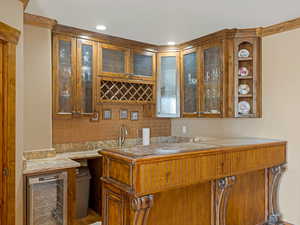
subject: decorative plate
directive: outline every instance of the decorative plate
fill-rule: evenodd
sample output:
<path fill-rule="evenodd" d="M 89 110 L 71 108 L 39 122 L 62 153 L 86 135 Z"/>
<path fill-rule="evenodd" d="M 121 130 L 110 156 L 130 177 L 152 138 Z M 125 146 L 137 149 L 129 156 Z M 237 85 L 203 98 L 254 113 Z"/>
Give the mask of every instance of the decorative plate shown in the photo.
<path fill-rule="evenodd" d="M 240 67 L 239 70 L 239 75 L 243 77 L 246 76 L 250 75 L 249 74 L 249 69 L 248 71 L 247 67 Z"/>
<path fill-rule="evenodd" d="M 239 87 L 239 92 L 241 95 L 245 95 L 249 93 L 250 92 L 250 88 L 249 85 L 245 84 L 240 84 Z"/>
<path fill-rule="evenodd" d="M 241 49 L 238 54 L 238 57 L 242 58 L 246 58 L 249 57 L 250 53 L 247 49 Z"/>
<path fill-rule="evenodd" d="M 250 110 L 251 110 L 251 106 L 250 106 L 249 102 L 245 101 L 241 101 L 240 103 L 239 101 L 238 108 L 238 112 L 241 114 L 249 114 Z"/>

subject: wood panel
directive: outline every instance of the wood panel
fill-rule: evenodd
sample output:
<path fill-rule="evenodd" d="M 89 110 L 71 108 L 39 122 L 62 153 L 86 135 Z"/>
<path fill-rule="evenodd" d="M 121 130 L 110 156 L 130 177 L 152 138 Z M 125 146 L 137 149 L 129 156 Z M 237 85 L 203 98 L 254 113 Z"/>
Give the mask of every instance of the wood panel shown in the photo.
<path fill-rule="evenodd" d="M 171 190 L 166 192 L 158 193 L 154 195 L 154 202 L 153 206 L 150 211 L 148 222 L 148 225 L 187 225 L 211 224 L 211 194 L 211 182 L 204 183 L 195 185 L 180 189 Z"/>
<path fill-rule="evenodd" d="M 3 51 L 4 46 L 2 41 L 0 39 L 0 100 L 2 103 L 3 95 L 3 90 L 2 86 L 3 80 L 2 82 L 3 76 L 3 57 L 4 49 Z M 0 145 L 2 149 L 4 138 L 2 134 L 3 128 L 3 113 L 1 109 L 0 112 L 0 133 L 1 131 L 0 140 Z M 1 171 L 3 171 L 3 161 L 4 153 L 1 149 L 0 153 L 0 179 L 2 182 L 3 178 L 3 174 Z M 3 203 L 3 187 L 4 186 L 0 185 L 0 214 L 2 213 Z M 0 106 L 2 109 L 2 104 L 0 103 L 1 104 Z"/>
<path fill-rule="evenodd" d="M 68 189 L 67 193 L 68 199 L 68 225 L 74 225 L 76 216 L 76 170 L 74 169 L 68 169 Z"/>
<path fill-rule="evenodd" d="M 111 158 L 108 162 L 108 171 L 107 169 L 108 174 L 106 174 L 107 177 L 111 179 L 115 180 L 124 184 L 131 185 L 132 185 L 132 170 L 131 166 L 126 163 L 123 162 L 123 161 L 112 159 Z"/>
<path fill-rule="evenodd" d="M 202 155 L 201 154 L 179 159 L 166 159 L 163 161 L 154 161 L 139 165 L 138 164 L 137 175 L 136 192 L 141 195 L 145 194 L 158 192 L 172 188 L 180 187 L 198 183 L 217 178 L 244 173 L 274 166 L 280 164 L 285 163 L 286 159 L 285 152 L 285 147 L 283 146 L 263 147 L 258 147 L 248 150 L 243 150 L 216 154 Z"/>
<path fill-rule="evenodd" d="M 56 20 L 41 16 L 31 14 L 27 13 L 24 13 L 24 24 L 29 25 L 40 27 L 42 28 L 53 29 L 53 28 L 57 23 L 57 21 Z"/>
<path fill-rule="evenodd" d="M 266 205 L 265 203 L 267 198 L 266 193 L 267 193 L 266 186 L 266 177 L 265 170 L 261 170 L 255 172 L 244 174 L 236 177 L 236 183 L 232 187 L 231 194 L 228 201 L 227 220 L 227 224 L 234 225 L 252 225 L 259 224 L 266 221 Z"/>
<path fill-rule="evenodd" d="M 103 221 L 105 225 L 124 225 L 125 223 L 125 200 L 123 195 L 121 192 L 117 192 L 107 188 L 104 184 L 103 189 L 103 205 L 104 203 L 103 212 Z"/>
<path fill-rule="evenodd" d="M 154 193 L 178 187 L 194 184 L 217 177 L 218 172 L 217 168 L 221 166 L 221 164 L 217 165 L 218 163 L 218 158 L 215 154 L 210 156 L 200 157 L 194 156 L 196 157 L 191 158 L 176 160 L 171 160 L 160 162 L 148 164 L 144 164 L 140 165 L 138 169 L 137 182 L 136 192 L 142 195 L 149 193 Z"/>

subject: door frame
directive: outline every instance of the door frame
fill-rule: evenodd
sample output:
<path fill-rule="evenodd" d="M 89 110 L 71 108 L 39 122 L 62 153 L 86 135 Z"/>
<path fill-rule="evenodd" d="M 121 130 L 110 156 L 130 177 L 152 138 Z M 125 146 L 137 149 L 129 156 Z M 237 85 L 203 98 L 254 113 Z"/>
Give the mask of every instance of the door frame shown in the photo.
<path fill-rule="evenodd" d="M 2 171 L 0 171 L 2 179 L 0 183 L 2 192 L 0 195 L 3 204 L 0 208 L 0 215 L 6 215 L 0 217 L 0 224 L 7 225 L 15 225 L 15 192 L 16 188 L 15 179 L 15 173 L 16 169 L 15 166 L 16 144 L 16 91 L 16 48 L 20 35 L 20 31 L 0 21 L 0 38 L 2 45 L 2 67 L 0 70 L 0 101 L 4 103 L 0 107 L 0 121 L 2 121 L 2 126 L 0 126 L 2 135 L 2 139 L 0 148 Z"/>

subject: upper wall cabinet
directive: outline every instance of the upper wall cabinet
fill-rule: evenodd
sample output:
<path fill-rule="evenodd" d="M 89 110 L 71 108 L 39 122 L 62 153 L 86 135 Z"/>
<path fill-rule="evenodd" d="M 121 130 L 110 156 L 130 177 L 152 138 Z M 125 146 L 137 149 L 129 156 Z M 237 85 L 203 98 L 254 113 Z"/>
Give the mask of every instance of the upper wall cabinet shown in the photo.
<path fill-rule="evenodd" d="M 158 53 L 158 67 L 157 72 L 158 70 L 157 85 L 157 117 L 167 117 L 172 118 L 180 116 L 180 82 L 179 73 L 180 75 L 179 68 L 180 63 L 179 60 L 179 53 L 176 52 L 172 53 Z"/>
<path fill-rule="evenodd" d="M 53 116 L 64 115 L 88 115 L 93 113 L 94 109 L 94 94 L 96 66 L 93 59 L 97 56 L 97 43 L 90 41 L 82 40 L 66 36 L 58 35 L 54 35 L 53 40 Z"/>
<path fill-rule="evenodd" d="M 99 76 L 106 76 L 122 78 L 126 78 L 144 80 L 155 80 L 156 70 L 156 54 L 153 52 L 141 50 L 133 49 L 126 48 L 112 45 L 104 44 L 99 44 L 100 48 L 99 53 L 100 67 Z"/>
<path fill-rule="evenodd" d="M 106 44 L 99 44 L 100 48 L 99 50 L 100 70 L 99 75 L 118 76 L 123 76 L 130 73 L 130 49 Z"/>
<path fill-rule="evenodd" d="M 181 101 L 182 105 L 181 109 L 183 117 L 236 117 L 234 118 L 249 117 L 261 117 L 261 105 L 260 52 L 260 46 L 261 40 L 257 35 L 255 30 L 248 29 L 246 30 L 237 30 L 225 30 L 212 35 L 207 36 L 193 47 L 181 52 L 181 90 L 182 96 Z"/>
<path fill-rule="evenodd" d="M 133 76 L 142 80 L 155 80 L 156 78 L 156 55 L 154 52 L 137 50 L 133 49 L 132 51 L 131 58 L 131 72 Z"/>
<path fill-rule="evenodd" d="M 223 46 L 221 41 L 219 42 L 213 42 L 193 49 L 183 50 L 181 59 L 182 63 L 182 103 L 182 113 L 183 117 L 224 117 L 224 106 L 225 94 L 224 89 L 225 75 L 223 72 L 224 63 Z"/>

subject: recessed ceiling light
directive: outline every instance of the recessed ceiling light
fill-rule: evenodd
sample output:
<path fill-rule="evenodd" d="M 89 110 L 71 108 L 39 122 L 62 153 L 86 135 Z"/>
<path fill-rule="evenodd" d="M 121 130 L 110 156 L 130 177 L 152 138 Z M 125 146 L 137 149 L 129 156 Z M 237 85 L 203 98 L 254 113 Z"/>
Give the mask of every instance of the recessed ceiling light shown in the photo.
<path fill-rule="evenodd" d="M 96 29 L 99 30 L 103 31 L 107 29 L 106 26 L 102 25 L 98 25 L 97 24 Z"/>
<path fill-rule="evenodd" d="M 171 46 L 175 45 L 175 42 L 174 41 L 170 41 L 167 43 L 170 47 Z"/>

